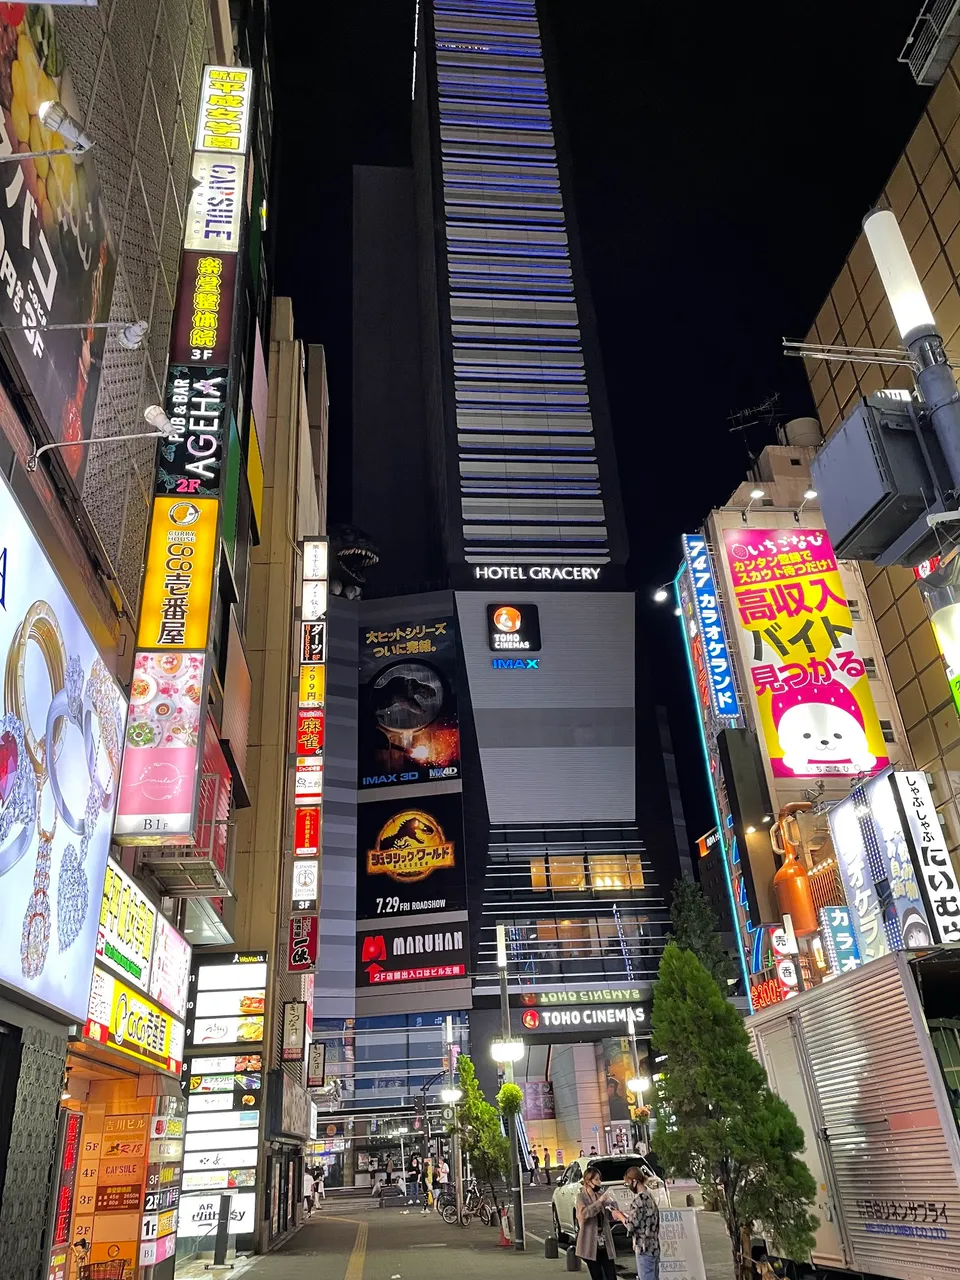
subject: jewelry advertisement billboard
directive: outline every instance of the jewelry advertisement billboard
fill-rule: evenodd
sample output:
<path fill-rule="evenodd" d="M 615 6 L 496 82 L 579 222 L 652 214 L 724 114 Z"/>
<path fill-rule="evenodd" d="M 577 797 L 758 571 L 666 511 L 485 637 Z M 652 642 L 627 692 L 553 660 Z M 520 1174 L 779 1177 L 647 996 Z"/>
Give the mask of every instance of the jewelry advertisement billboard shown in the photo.
<path fill-rule="evenodd" d="M 6 925 L 0 933 L 0 982 L 81 1023 L 85 1019 L 97 938 L 98 920 L 119 772 L 124 700 L 84 624 L 7 485 L 0 480 L 0 647 L 5 655 L 5 677 L 0 735 L 0 882 Z"/>

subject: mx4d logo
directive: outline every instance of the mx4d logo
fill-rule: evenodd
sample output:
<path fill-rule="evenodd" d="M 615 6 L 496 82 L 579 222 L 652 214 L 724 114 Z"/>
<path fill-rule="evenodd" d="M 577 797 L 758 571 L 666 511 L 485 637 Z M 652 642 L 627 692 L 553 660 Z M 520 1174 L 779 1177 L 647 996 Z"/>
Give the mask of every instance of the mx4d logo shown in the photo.
<path fill-rule="evenodd" d="M 493 669 L 526 670 L 539 670 L 539 658 L 493 658 L 492 663 Z"/>
<path fill-rule="evenodd" d="M 396 813 L 384 824 L 378 835 L 375 848 L 367 851 L 367 874 L 385 874 L 395 881 L 409 883 L 425 879 L 436 869 L 455 866 L 455 848 L 453 842 L 447 840 L 439 823 L 428 812 L 417 810 L 403 810 Z"/>

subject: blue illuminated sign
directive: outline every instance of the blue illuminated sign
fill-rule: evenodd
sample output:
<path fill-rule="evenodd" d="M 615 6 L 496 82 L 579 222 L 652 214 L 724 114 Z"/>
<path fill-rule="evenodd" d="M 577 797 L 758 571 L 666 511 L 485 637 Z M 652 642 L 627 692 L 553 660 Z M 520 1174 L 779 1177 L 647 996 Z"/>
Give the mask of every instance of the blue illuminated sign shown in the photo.
<path fill-rule="evenodd" d="M 835 974 L 845 973 L 860 966 L 862 962 L 855 931 L 851 921 L 849 907 L 829 906 L 819 910 L 820 931 L 825 953 L 831 970 Z"/>
<path fill-rule="evenodd" d="M 539 670 L 539 658 L 493 658 L 491 666 L 495 669 L 524 670 Z"/>
<path fill-rule="evenodd" d="M 708 675 L 713 708 L 717 716 L 723 718 L 739 717 L 740 712 L 731 661 L 709 555 L 704 538 L 699 535 L 682 535 L 683 547 L 693 588 L 694 608 L 703 644 L 704 662 Z"/>

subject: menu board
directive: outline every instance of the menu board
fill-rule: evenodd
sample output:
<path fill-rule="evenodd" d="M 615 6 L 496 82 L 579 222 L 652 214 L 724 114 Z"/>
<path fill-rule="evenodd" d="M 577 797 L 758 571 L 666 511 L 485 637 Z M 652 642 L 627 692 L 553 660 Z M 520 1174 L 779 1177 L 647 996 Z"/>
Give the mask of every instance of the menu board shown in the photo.
<path fill-rule="evenodd" d="M 188 1005 L 187 1045 L 196 1051 L 208 1046 L 238 1044 L 258 1044 L 263 1041 L 267 966 L 263 953 L 228 953 L 206 957 L 197 963 L 191 978 L 191 996 Z"/>
<path fill-rule="evenodd" d="M 187 1066 L 187 1123 L 184 1157 L 183 1191 L 226 1191 L 255 1186 L 263 1080 L 263 1057 L 259 1054 L 194 1057 Z"/>

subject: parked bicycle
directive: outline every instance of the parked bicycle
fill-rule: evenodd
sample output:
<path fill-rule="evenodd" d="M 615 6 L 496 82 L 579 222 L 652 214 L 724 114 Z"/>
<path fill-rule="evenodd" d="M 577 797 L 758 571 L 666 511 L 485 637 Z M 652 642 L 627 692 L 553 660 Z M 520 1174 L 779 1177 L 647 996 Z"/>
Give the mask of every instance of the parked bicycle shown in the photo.
<path fill-rule="evenodd" d="M 488 1226 L 496 1220 L 496 1210 L 487 1197 L 481 1190 L 475 1178 L 471 1178 L 464 1183 L 463 1205 L 459 1220 L 463 1227 L 469 1226 L 474 1217 L 479 1218 L 483 1225 Z M 444 1188 L 438 1201 L 438 1209 L 445 1222 L 451 1225 L 458 1222 L 455 1189 L 451 1186 Z"/>

